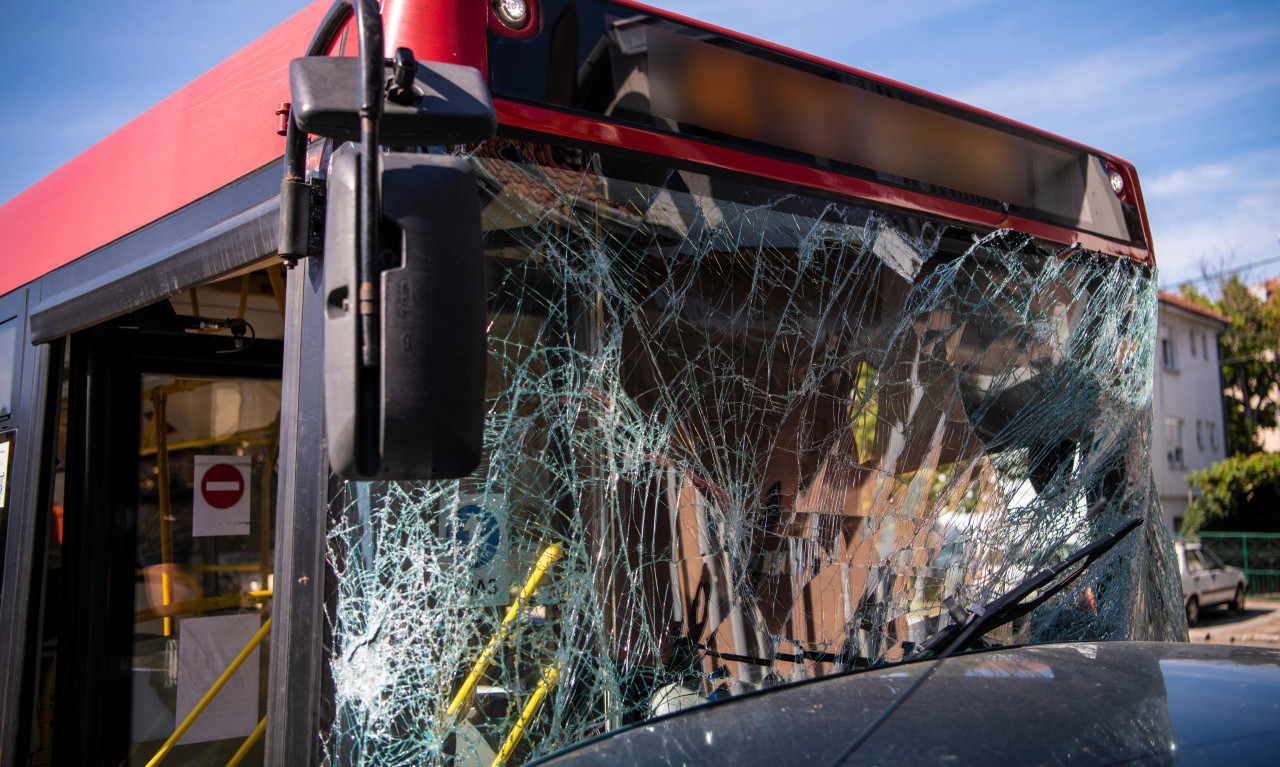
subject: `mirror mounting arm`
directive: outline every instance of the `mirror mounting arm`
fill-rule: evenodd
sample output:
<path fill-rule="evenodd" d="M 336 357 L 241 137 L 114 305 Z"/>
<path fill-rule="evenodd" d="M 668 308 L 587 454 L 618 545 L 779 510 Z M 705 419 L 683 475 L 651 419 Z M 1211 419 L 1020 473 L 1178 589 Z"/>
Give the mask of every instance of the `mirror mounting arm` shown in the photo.
<path fill-rule="evenodd" d="M 336 0 L 320 24 L 307 49 L 305 56 L 325 56 L 336 41 L 345 24 L 354 15 L 359 36 L 361 144 L 366 157 L 376 157 L 378 119 L 381 115 L 382 59 L 383 39 L 381 17 L 375 0 Z M 281 189 L 281 217 L 279 255 L 290 266 L 310 254 L 309 225 L 311 221 L 312 193 L 306 177 L 307 132 L 298 125 L 295 113 L 287 114 L 284 178 Z M 368 266 L 372 269 L 377 240 L 378 175 L 375 161 L 361 176 L 366 180 L 372 178 L 374 183 L 365 183 L 369 199 L 361 199 L 360 208 L 369 233 L 361 237 L 362 250 L 367 253 Z M 367 136 L 365 117 L 369 117 Z"/>

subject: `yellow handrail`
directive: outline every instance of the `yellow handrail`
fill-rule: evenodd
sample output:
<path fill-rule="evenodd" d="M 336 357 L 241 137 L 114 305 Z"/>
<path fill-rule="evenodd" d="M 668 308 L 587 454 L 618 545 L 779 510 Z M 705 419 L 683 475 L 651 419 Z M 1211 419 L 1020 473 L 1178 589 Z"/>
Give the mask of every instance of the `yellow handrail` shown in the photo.
<path fill-rule="evenodd" d="M 476 661 L 470 673 L 446 710 L 446 719 L 450 722 L 455 721 L 458 713 L 473 693 L 479 682 L 510 633 L 511 628 L 523 607 L 536 591 L 544 575 L 562 554 L 560 547 L 553 543 L 543 552 L 517 598 L 512 604 L 502 622 L 487 646 Z"/>
<path fill-rule="evenodd" d="M 164 743 L 145 767 L 155 767 L 172 749 L 174 745 L 181 738 L 250 655 L 255 648 L 265 639 L 270 629 L 271 619 L 269 616 L 254 636 L 211 687 Z"/>
<path fill-rule="evenodd" d="M 265 602 L 271 599 L 273 592 L 268 590 L 210 597 L 136 610 L 134 619 L 136 623 L 190 613 L 205 612 L 233 607 L 243 607 Z"/>
<path fill-rule="evenodd" d="M 560 674 L 560 668 L 558 664 L 545 667 L 536 689 L 528 702 L 523 709 L 519 719 L 503 743 L 493 762 L 491 767 L 503 767 L 522 738 L 526 730 L 551 687 L 558 682 Z"/>
<path fill-rule="evenodd" d="M 217 437 L 210 437 L 187 440 L 168 444 L 168 450 L 171 452 L 247 442 L 254 444 L 269 444 L 274 436 L 274 426 L 267 426 L 248 429 Z M 145 457 L 156 453 L 158 449 L 154 446 L 142 446 L 139 451 L 140 457 Z"/>
<path fill-rule="evenodd" d="M 263 564 L 259 563 L 249 563 L 245 564 L 198 564 L 191 567 L 194 571 L 199 573 L 216 572 L 253 572 L 261 570 Z"/>
<path fill-rule="evenodd" d="M 237 767 L 245 757 L 253 746 L 261 737 L 264 734 L 266 718 L 263 717 L 252 732 L 242 744 L 225 767 Z"/>

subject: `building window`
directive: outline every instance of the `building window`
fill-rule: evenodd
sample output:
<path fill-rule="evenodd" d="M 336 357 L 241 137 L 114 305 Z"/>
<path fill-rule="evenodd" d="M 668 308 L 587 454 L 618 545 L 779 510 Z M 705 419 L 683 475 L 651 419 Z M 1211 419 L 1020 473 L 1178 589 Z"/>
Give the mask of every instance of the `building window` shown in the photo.
<path fill-rule="evenodd" d="M 1207 346 L 1206 335 L 1202 333 L 1201 336 L 1201 349 L 1203 358 L 1207 360 L 1209 359 L 1207 352 Z"/>
<path fill-rule="evenodd" d="M 1211 421 L 1207 424 L 1208 430 L 1208 436 L 1210 448 L 1213 452 L 1217 452 L 1218 448 L 1216 437 L 1216 423 Z"/>
<path fill-rule="evenodd" d="M 1173 339 L 1170 335 L 1161 339 L 1161 350 L 1163 367 L 1167 370 L 1176 371 L 1177 367 L 1176 351 Z"/>
<path fill-rule="evenodd" d="M 1204 446 L 1202 426 L 1202 421 L 1199 419 L 1196 420 L 1196 437 L 1197 449 L 1202 452 L 1205 450 Z"/>
<path fill-rule="evenodd" d="M 1185 457 L 1182 432 L 1183 423 L 1182 419 L 1172 418 L 1165 418 L 1165 438 L 1167 449 L 1167 457 L 1168 465 L 1172 468 L 1181 468 L 1185 466 Z"/>
<path fill-rule="evenodd" d="M 1189 331 L 1190 343 L 1190 353 L 1192 357 L 1196 356 L 1196 339 L 1195 335 L 1194 330 Z"/>

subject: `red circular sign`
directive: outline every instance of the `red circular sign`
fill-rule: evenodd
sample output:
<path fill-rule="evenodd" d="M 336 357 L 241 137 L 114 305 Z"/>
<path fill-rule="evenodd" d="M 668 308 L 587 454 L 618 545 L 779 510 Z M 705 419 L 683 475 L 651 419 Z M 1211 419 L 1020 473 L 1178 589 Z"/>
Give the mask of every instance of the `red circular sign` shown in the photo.
<path fill-rule="evenodd" d="M 206 470 L 201 483 L 201 494 L 205 501 L 211 506 L 218 509 L 225 509 L 234 505 L 241 500 L 244 492 L 244 480 L 239 469 L 231 464 L 224 463 L 211 466 Z"/>

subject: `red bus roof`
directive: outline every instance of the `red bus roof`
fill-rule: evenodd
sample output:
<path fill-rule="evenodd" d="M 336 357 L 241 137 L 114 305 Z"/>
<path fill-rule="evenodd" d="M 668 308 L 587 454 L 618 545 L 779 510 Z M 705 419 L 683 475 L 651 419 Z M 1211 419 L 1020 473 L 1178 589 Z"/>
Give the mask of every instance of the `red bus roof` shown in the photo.
<path fill-rule="evenodd" d="M 0 273 L 1 295 L 161 217 L 266 164 L 283 153 L 283 139 L 276 134 L 274 109 L 288 98 L 287 62 L 305 49 L 329 4 L 328 0 L 318 1 L 119 129 L 0 207 L 0 230 L 6 231 L 5 268 Z"/>
<path fill-rule="evenodd" d="M 331 1 L 317 0 L 302 11 L 59 168 L 0 207 L 0 229 L 6 232 L 5 267 L 0 273 L 0 296 L 158 219 L 281 157 L 284 139 L 276 134 L 276 107 L 289 99 L 287 63 L 304 51 Z M 410 46 L 422 59 L 451 61 L 483 68 L 487 3 L 482 0 L 441 4 L 387 0 L 384 9 L 387 46 Z M 842 71 L 885 83 L 1083 149 L 1089 148 L 893 81 L 636 3 L 624 0 L 627 5 Z M 999 222 L 954 204 L 944 206 L 949 215 L 983 225 L 1008 225 L 1049 237 L 1068 231 L 1010 220 Z M 802 172 L 795 180 L 843 193 L 858 193 L 866 184 L 834 183 L 829 179 Z M 1148 253 L 1089 237 L 1075 237 L 1083 244 L 1146 261 Z M 899 190 L 872 196 L 919 210 L 934 210 L 935 204 L 913 204 Z M 500 118 L 519 125 L 528 115 L 501 103 Z M 617 133 L 585 125 L 584 137 Z M 569 135 L 563 127 L 545 126 L 550 133 Z M 1135 183 L 1131 164 L 1123 163 Z"/>

